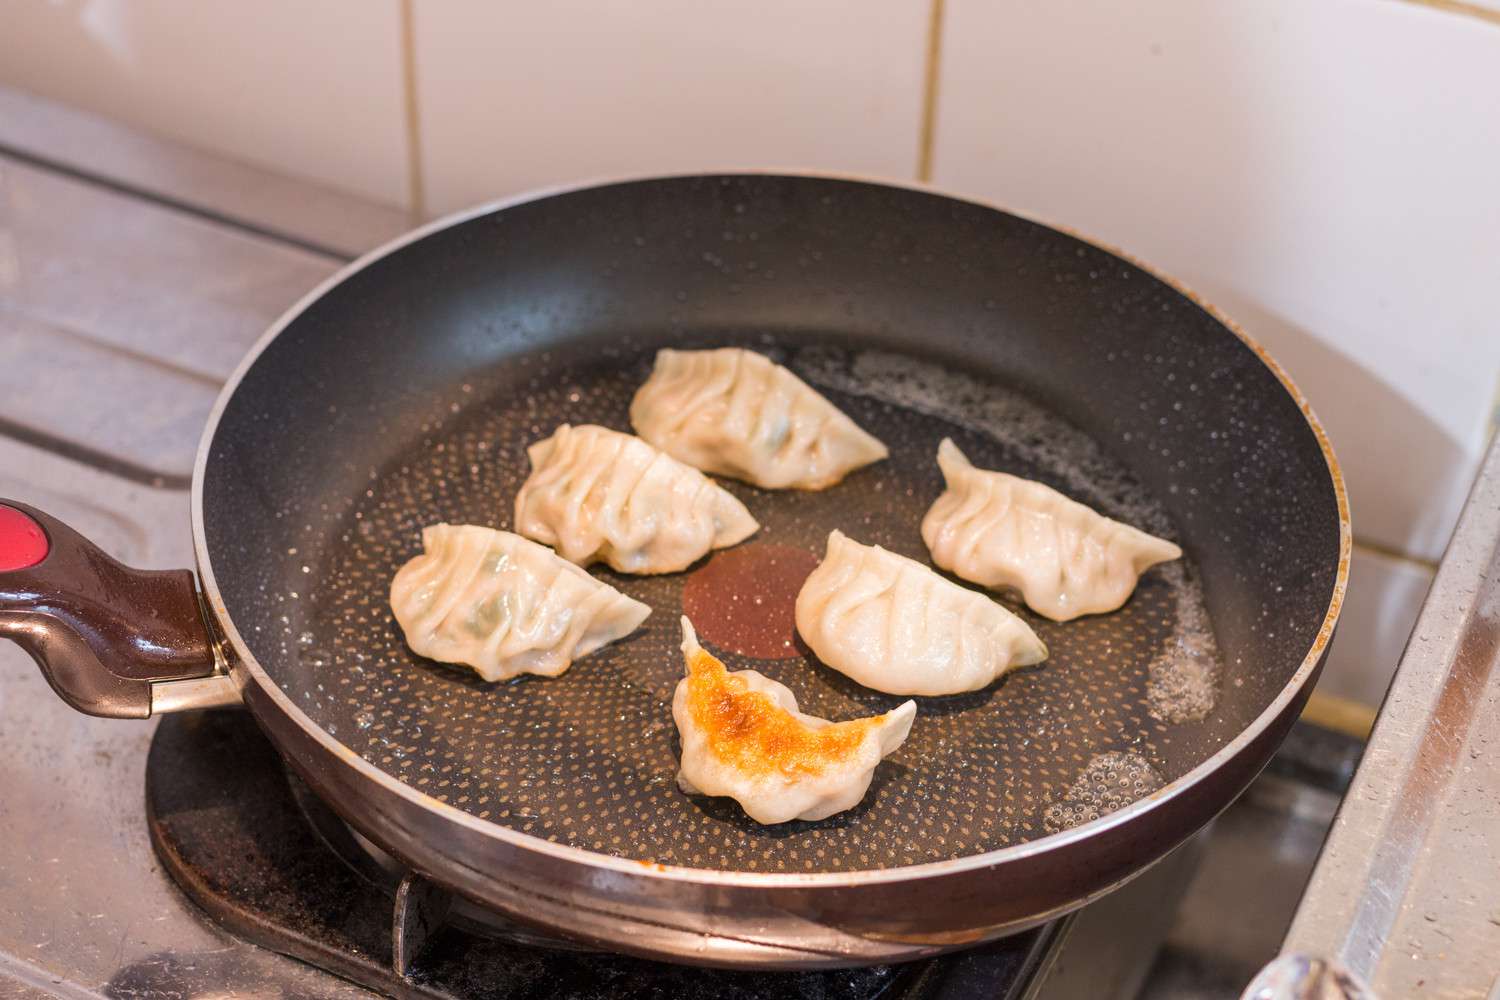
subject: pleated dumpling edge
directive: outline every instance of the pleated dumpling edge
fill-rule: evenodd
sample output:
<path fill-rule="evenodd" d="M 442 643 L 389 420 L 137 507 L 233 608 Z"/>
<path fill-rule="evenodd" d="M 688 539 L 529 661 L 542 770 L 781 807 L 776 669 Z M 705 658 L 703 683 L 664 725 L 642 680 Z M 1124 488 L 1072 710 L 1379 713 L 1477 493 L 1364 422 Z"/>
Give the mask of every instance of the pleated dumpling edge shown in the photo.
<path fill-rule="evenodd" d="M 545 547 L 513 533 L 472 525 L 435 524 L 422 530 L 424 552 L 405 563 L 396 573 L 390 587 L 390 605 L 412 651 L 430 659 L 469 666 L 487 681 L 505 680 L 526 673 L 558 677 L 576 660 L 634 632 L 651 613 L 651 607 L 622 593 Z"/>
<path fill-rule="evenodd" d="M 1012 669 L 1042 662 L 1049 655 L 1045 645 L 1024 620 L 983 593 L 955 584 L 924 564 L 877 546 L 861 544 L 836 530 L 829 535 L 824 559 L 803 584 L 795 605 L 796 631 L 821 662 L 867 687 L 890 694 L 936 696 L 956 694 L 982 689 Z"/>
<path fill-rule="evenodd" d="M 563 424 L 527 449 L 533 470 L 518 492 L 513 506 L 516 532 L 556 549 L 563 558 L 583 566 L 600 560 L 621 573 L 656 574 L 682 571 L 712 550 L 736 545 L 759 530 L 759 524 L 741 501 L 703 473 L 635 436 L 600 426 Z"/>
<path fill-rule="evenodd" d="M 1143 572 L 1154 565 L 1182 557 L 1181 547 L 1099 513 L 1044 484 L 1013 475 L 975 467 L 950 439 L 943 439 L 936 456 L 947 487 L 922 520 L 921 534 L 936 564 L 962 578 L 990 589 L 1016 591 L 1032 610 L 1056 621 L 1117 610 L 1130 598 Z"/>
<path fill-rule="evenodd" d="M 818 491 L 834 486 L 854 470 L 889 457 L 888 448 L 790 370 L 753 351 L 735 347 L 706 350 L 659 350 L 650 376 L 634 396 L 630 409 L 631 424 L 644 440 L 702 471 L 745 481 L 762 488 Z"/>

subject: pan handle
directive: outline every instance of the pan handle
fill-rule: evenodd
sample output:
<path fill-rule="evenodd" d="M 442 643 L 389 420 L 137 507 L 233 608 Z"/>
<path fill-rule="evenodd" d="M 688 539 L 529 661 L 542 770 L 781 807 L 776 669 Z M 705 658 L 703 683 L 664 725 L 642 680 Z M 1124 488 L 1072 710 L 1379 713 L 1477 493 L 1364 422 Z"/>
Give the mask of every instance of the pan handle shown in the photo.
<path fill-rule="evenodd" d="M 28 505 L 0 498 L 0 637 L 14 640 L 34 658 L 51 686 L 69 705 L 89 715 L 119 718 L 145 718 L 157 712 L 236 703 L 239 699 L 202 609 L 192 571 L 146 571 L 123 566 L 64 523 Z"/>

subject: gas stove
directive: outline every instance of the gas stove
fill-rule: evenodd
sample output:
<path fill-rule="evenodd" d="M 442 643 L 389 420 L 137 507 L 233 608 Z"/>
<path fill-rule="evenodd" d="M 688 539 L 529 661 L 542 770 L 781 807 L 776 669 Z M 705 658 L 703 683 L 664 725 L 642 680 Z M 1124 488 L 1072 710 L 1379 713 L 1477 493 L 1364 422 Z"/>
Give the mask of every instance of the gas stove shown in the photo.
<path fill-rule="evenodd" d="M 561 997 L 661 996 L 870 998 L 1231 997 L 1275 951 L 1361 747 L 1352 739 L 1301 725 L 1264 778 L 1211 829 L 1113 896 L 1055 923 L 981 948 L 903 966 L 797 973 L 750 973 L 694 969 L 590 950 L 472 907 L 364 845 L 288 772 L 245 713 L 227 710 L 130 723 L 84 718 L 60 703 L 20 649 L 0 642 L 0 996 Z M 0 90 L 0 110 L 23 108 L 0 133 L 0 289 L 0 493 L 44 504 L 126 563 L 153 569 L 191 565 L 187 487 L 198 434 L 219 385 L 244 349 L 278 313 L 358 250 L 407 226 L 398 213 L 173 147 Z M 97 162 L 77 163 L 55 150 L 91 149 Z"/>
<path fill-rule="evenodd" d="M 1038 929 L 961 955 L 898 966 L 807 972 L 767 973 L 691 968 L 601 952 L 546 935 L 467 904 L 363 844 L 285 766 L 244 712 L 226 711 L 166 717 L 157 729 L 148 755 L 145 796 L 150 839 L 168 875 L 215 923 L 238 938 L 311 964 L 389 996 L 468 998 L 530 997 L 689 996 L 710 1000 L 756 996 L 794 1000 L 864 1000 L 875 998 L 1019 997 L 1060 930 L 1057 926 Z M 110 983 L 114 992 L 168 991 L 173 984 L 152 961 L 119 969 Z"/>

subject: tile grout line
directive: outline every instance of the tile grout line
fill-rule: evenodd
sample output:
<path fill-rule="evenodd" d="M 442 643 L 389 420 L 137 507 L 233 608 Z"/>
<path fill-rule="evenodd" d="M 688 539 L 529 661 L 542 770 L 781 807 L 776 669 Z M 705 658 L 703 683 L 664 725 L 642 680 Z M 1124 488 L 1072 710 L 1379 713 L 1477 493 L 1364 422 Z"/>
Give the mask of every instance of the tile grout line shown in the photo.
<path fill-rule="evenodd" d="M 1310 695 L 1299 717 L 1302 721 L 1356 738 L 1363 742 L 1368 740 L 1378 715 L 1378 708 L 1350 698 L 1322 693 L 1315 689 Z"/>
<path fill-rule="evenodd" d="M 944 24 L 945 0 L 931 0 L 925 60 L 917 171 L 917 180 L 923 183 L 930 183 L 932 179 L 943 28 Z"/>
<path fill-rule="evenodd" d="M 925 64 L 922 115 L 920 124 L 917 178 L 919 182 L 930 183 L 932 178 L 942 50 L 942 35 L 945 18 L 945 0 L 931 0 Z M 1438 564 L 1436 560 L 1416 556 L 1376 543 L 1364 542 L 1356 539 L 1354 544 L 1357 549 L 1430 572 L 1435 572 Z M 1494 14 L 1472 7 L 1461 0 L 1403 0 L 1410 3 L 1472 13 L 1500 22 L 1500 14 Z"/>
<path fill-rule="evenodd" d="M 1369 554 L 1376 555 L 1388 560 L 1419 568 L 1429 572 L 1436 572 L 1439 561 L 1409 554 L 1377 542 L 1362 541 L 1357 537 L 1353 544 L 1354 549 L 1364 551 Z"/>
<path fill-rule="evenodd" d="M 407 171 L 409 211 L 420 221 L 427 221 L 421 142 L 420 109 L 418 98 L 413 0 L 399 0 L 400 16 L 400 32 L 405 135 L 407 150 Z"/>
<path fill-rule="evenodd" d="M 1399 0 L 1413 6 L 1426 7 L 1447 13 L 1468 17 L 1500 26 L 1500 9 L 1494 9 L 1461 0 Z"/>
<path fill-rule="evenodd" d="M 1486 453 L 1493 445 L 1500 432 L 1500 373 L 1497 373 L 1495 392 L 1491 401 L 1490 412 L 1490 417 L 1487 427 L 1484 449 Z"/>

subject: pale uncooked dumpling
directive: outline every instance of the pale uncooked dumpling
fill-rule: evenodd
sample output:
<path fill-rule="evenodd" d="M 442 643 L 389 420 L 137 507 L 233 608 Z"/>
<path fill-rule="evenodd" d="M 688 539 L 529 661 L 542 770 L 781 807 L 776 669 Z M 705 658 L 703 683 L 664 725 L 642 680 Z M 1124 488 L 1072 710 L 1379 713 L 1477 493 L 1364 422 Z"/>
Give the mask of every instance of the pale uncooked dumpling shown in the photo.
<path fill-rule="evenodd" d="M 785 686 L 753 670 L 728 671 L 722 662 L 700 647 L 690 621 L 683 616 L 683 648 L 687 674 L 678 684 L 673 701 L 673 716 L 681 738 L 682 754 L 678 782 L 684 793 L 733 797 L 751 818 L 763 824 L 822 819 L 856 806 L 867 792 L 876 766 L 906 740 L 917 708 L 910 700 L 883 715 L 836 723 L 800 713 L 794 694 Z"/>
<path fill-rule="evenodd" d="M 923 519 L 921 532 L 936 564 L 958 576 L 991 589 L 1018 592 L 1029 608 L 1055 621 L 1067 621 L 1082 615 L 1118 610 L 1131 595 L 1142 572 L 1154 565 L 1181 557 L 1179 546 L 1104 516 L 1041 483 L 973 466 L 950 439 L 941 441 L 937 459 L 948 486 Z"/>
<path fill-rule="evenodd" d="M 546 548 L 512 533 L 478 526 L 438 524 L 423 529 L 424 553 L 410 560 L 395 574 L 390 591 L 390 605 L 412 651 L 438 661 L 469 666 L 487 681 L 505 680 L 524 673 L 555 677 L 566 671 L 572 662 L 634 631 L 650 613 L 650 607 L 617 591 Z"/>
<path fill-rule="evenodd" d="M 582 566 L 602 560 L 619 572 L 638 574 L 680 572 L 712 550 L 737 544 L 758 530 L 758 524 L 738 499 L 698 471 L 634 436 L 593 425 L 573 427 L 566 424 L 527 450 L 534 470 L 519 491 L 515 503 L 515 529 L 521 534 L 555 548 L 561 556 Z"/>
<path fill-rule="evenodd" d="M 1023 620 L 985 595 L 952 583 L 925 565 L 877 546 L 863 545 L 834 530 L 830 535 L 824 560 L 805 582 L 796 601 L 795 616 L 798 633 L 820 661 L 867 687 L 894 695 L 949 695 L 982 689 L 1013 668 L 1039 663 L 1048 657 L 1046 646 Z"/>
<path fill-rule="evenodd" d="M 630 411 L 632 425 L 643 439 L 686 463 L 704 471 L 740 479 L 766 489 L 822 490 L 837 483 L 852 471 L 888 456 L 887 448 L 789 370 L 756 353 L 738 348 L 692 351 L 660 350 L 652 374 L 633 399 Z"/>

